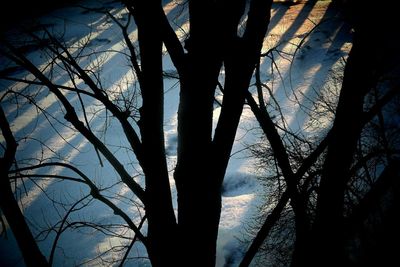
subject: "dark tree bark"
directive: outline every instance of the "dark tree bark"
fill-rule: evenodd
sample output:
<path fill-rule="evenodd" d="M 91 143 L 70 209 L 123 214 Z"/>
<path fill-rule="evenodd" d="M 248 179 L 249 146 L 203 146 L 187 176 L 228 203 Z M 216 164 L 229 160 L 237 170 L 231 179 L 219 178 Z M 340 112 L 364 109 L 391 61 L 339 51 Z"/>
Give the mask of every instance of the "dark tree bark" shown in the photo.
<path fill-rule="evenodd" d="M 398 58 L 398 47 L 394 44 L 392 35 L 399 31 L 393 28 L 392 13 L 386 6 L 368 6 L 363 12 L 359 12 L 355 3 L 351 2 L 348 12 L 355 16 L 351 18 L 354 28 L 353 46 L 346 63 L 341 91 L 333 125 L 330 134 L 326 157 L 324 163 L 319 187 L 316 214 L 310 237 L 305 243 L 298 246 L 306 249 L 297 253 L 295 250 L 292 266 L 345 266 L 348 262 L 349 255 L 345 248 L 344 203 L 344 195 L 351 175 L 350 171 L 358 140 L 365 122 L 364 107 L 364 99 L 367 93 L 377 86 L 380 77 L 393 67 L 393 58 Z M 392 56 L 389 51 L 394 52 Z"/>
<path fill-rule="evenodd" d="M 341 93 L 334 123 L 332 137 L 328 145 L 328 150 L 324 165 L 320 186 L 316 217 L 314 228 L 317 247 L 317 253 L 315 259 L 318 258 L 325 262 L 326 258 L 335 254 L 332 265 L 343 264 L 345 260 L 343 238 L 343 224 L 344 192 L 350 176 L 349 172 L 358 139 L 362 129 L 361 121 L 363 110 L 364 96 L 376 82 L 373 73 L 373 69 L 364 62 L 364 58 L 368 55 L 368 50 L 360 43 L 356 36 L 346 65 Z"/>
<path fill-rule="evenodd" d="M 130 9 L 135 19 L 138 29 L 138 37 L 140 52 L 141 66 L 140 81 L 142 100 L 142 106 L 140 109 L 140 119 L 139 124 L 142 142 L 141 153 L 141 165 L 146 178 L 146 183 L 145 204 L 148 223 L 148 249 L 149 257 L 153 266 L 169 266 L 176 265 L 176 258 L 174 258 L 176 246 L 177 225 L 173 208 L 165 153 L 164 130 L 163 132 L 164 118 L 164 97 L 162 69 L 162 18 L 161 14 L 162 10 L 161 1 L 132 1 L 135 9 Z M 148 16 L 153 13 L 157 14 L 154 16 Z"/>
<path fill-rule="evenodd" d="M 227 1 L 216 2 L 212 1 L 201 2 L 191 1 L 189 5 L 190 13 L 190 37 L 186 42 L 185 48 L 189 51 L 185 56 L 183 69 L 177 66 L 181 81 L 180 104 L 178 114 L 178 161 L 175 173 L 175 177 L 178 193 L 178 225 L 183 246 L 182 252 L 189 258 L 196 259 L 195 266 L 215 266 L 216 244 L 221 208 L 221 187 L 243 106 L 245 93 L 248 87 L 269 21 L 269 16 L 271 1 L 253 1 L 250 8 L 249 21 L 244 38 L 237 37 L 237 27 L 244 10 L 245 1 L 238 1 L 235 5 L 229 6 Z M 224 62 L 226 75 L 223 105 L 213 141 L 212 138 L 212 123 L 214 95 L 222 62 Z M 227 16 L 220 15 L 227 12 Z"/>
<path fill-rule="evenodd" d="M 140 161 L 146 180 L 145 206 L 148 224 L 148 232 L 147 237 L 149 258 L 153 266 L 177 266 L 176 252 L 178 243 L 176 238 L 177 234 L 177 225 L 172 204 L 172 199 L 169 181 L 164 142 L 164 92 L 162 70 L 162 25 L 163 13 L 161 1 L 124 1 L 134 18 L 138 28 L 138 38 L 140 51 L 141 69 L 137 68 L 142 96 L 142 106 L 140 110 L 140 119 L 139 124 L 142 142 L 140 153 Z"/>
<path fill-rule="evenodd" d="M 178 146 L 177 163 L 174 176 L 176 182 L 178 197 L 178 224 L 182 255 L 192 260 L 195 266 L 214 266 L 216 251 L 216 233 L 218 222 L 215 216 L 215 207 L 220 205 L 215 197 L 218 190 L 211 179 L 210 158 L 204 155 L 210 155 L 211 149 L 212 121 L 214 94 L 221 65 L 221 58 L 219 54 L 219 39 L 215 25 L 216 19 L 216 13 L 214 1 L 189 1 L 190 37 L 185 44 L 187 52 L 182 70 L 177 67 L 181 74 L 180 79 L 181 88 L 178 115 Z"/>
<path fill-rule="evenodd" d="M 8 176 L 8 172 L 12 166 L 14 160 L 17 147 L 17 144 L 14 138 L 9 125 L 2 108 L 0 106 L 0 128 L 6 142 L 6 149 L 2 158 L 0 158 L 0 207 L 13 233 L 24 258 L 25 264 L 30 267 L 39 266 L 49 266 L 47 261 L 39 249 L 34 238 L 16 201 L 13 194 Z"/>

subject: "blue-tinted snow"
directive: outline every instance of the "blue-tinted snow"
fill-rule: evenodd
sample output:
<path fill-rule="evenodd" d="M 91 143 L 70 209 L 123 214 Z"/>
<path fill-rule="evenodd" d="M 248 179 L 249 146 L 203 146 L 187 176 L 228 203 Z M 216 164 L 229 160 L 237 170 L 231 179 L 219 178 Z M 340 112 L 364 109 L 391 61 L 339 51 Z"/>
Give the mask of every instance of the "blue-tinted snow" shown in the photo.
<path fill-rule="evenodd" d="M 268 84 L 279 102 L 291 129 L 302 131 L 307 121 L 305 110 L 308 104 L 307 99 L 314 97 L 313 92 L 325 82 L 330 70 L 342 56 L 347 54 L 349 47 L 349 29 L 336 18 L 333 11 L 326 12 L 326 5 L 312 4 L 301 4 L 291 7 L 276 3 L 273 8 L 271 27 L 263 49 L 264 52 L 274 46 L 287 53 L 295 53 L 294 61 L 285 54 L 274 53 L 276 66 L 268 59 L 262 60 L 262 80 L 269 80 Z M 111 187 L 117 180 L 118 176 L 106 161 L 103 168 L 99 167 L 99 160 L 91 145 L 72 129 L 56 120 L 62 113 L 61 106 L 43 87 L 37 97 L 43 110 L 38 110 L 27 103 L 19 103 L 18 110 L 15 102 L 4 102 L 4 107 L 18 138 L 29 136 L 28 140 L 21 140 L 18 153 L 20 159 L 42 156 L 42 150 L 46 151 L 44 157 L 59 157 L 76 165 L 102 188 Z M 222 211 L 218 243 L 217 266 L 236 266 L 246 248 L 236 238 L 242 236 L 245 224 L 253 215 L 263 195 L 254 166 L 245 147 L 257 141 L 261 132 L 255 129 L 257 124 L 249 108 L 245 107 L 222 190 Z M 128 82 L 135 78 L 127 66 L 130 62 L 118 51 L 124 51 L 125 47 L 121 41 L 120 31 L 106 15 L 76 7 L 67 7 L 54 11 L 40 20 L 42 25 L 49 27 L 53 33 L 62 35 L 67 44 L 74 48 L 87 42 L 87 53 L 109 50 L 100 60 L 103 86 L 111 91 L 127 93 L 133 90 L 135 84 Z M 62 236 L 60 243 L 64 250 L 56 249 L 55 266 L 73 266 L 125 240 L 107 237 L 83 229 L 79 234 L 71 231 Z M 124 148 L 127 144 L 117 123 L 109 118 L 107 113 L 100 109 L 95 101 L 84 98 L 84 102 L 90 112 L 91 128 L 103 138 L 130 173 L 138 173 L 137 182 L 143 183 L 138 164 L 130 151 Z M 172 171 L 176 162 L 176 116 L 179 92 L 179 87 L 175 78 L 165 79 L 165 119 L 164 124 L 167 155 L 175 206 L 176 200 Z M 44 194 L 32 183 L 27 182 L 25 186 L 29 194 L 21 196 L 25 214 L 33 224 L 43 225 L 56 222 L 60 217 Z M 68 182 L 59 183 L 38 179 L 37 183 L 50 195 L 60 201 L 68 203 L 87 194 L 87 188 Z M 72 219 L 94 221 L 106 224 L 122 222 L 112 212 L 101 203 L 91 202 L 84 214 L 72 215 Z M 108 189 L 107 195 L 118 193 L 124 199 L 113 200 L 137 222 L 143 214 L 142 208 L 134 205 L 134 198 L 124 186 L 116 185 Z M 187 29 L 187 13 L 169 1 L 165 1 L 165 11 L 175 22 L 174 26 L 180 36 L 184 37 Z M 9 240 L 0 239 L 0 255 L 3 262 L 17 262 L 18 254 L 11 234 Z M 114 1 L 85 0 L 80 4 L 91 7 L 113 7 L 112 14 L 126 22 L 125 10 Z M 38 66 L 46 63 L 46 58 L 28 43 L 24 46 L 31 60 Z M 325 20 L 307 38 L 300 49 L 296 50 L 296 46 L 323 16 Z M 43 252 L 48 256 L 54 233 L 39 244 Z M 55 68 L 57 76 L 54 80 L 59 84 L 68 83 L 68 77 L 63 76 L 63 70 Z M 27 74 L 11 64 L 7 70 L 22 78 Z M 131 256 L 146 256 L 144 249 L 138 244 L 132 251 Z M 16 90 L 25 90 L 23 85 L 0 81 L 2 88 L 13 86 Z M 147 266 L 148 262 L 142 259 L 129 261 L 127 266 Z M 46 169 L 53 174 L 67 175 L 72 173 L 56 167 Z M 173 73 L 174 69 L 167 54 L 164 59 L 164 69 Z M 81 60 L 82 66 L 91 66 L 93 58 L 89 56 Z M 133 24 L 130 28 L 132 39 L 137 34 Z M 215 122 L 218 118 L 219 109 L 217 105 L 214 112 Z M 90 266 L 99 265 L 98 260 L 84 265 Z M 133 235 L 128 231 L 118 229 L 122 234 Z M 76 96 L 65 95 L 76 103 Z M 305 106 L 300 106 L 294 99 L 299 99 Z M 35 140 L 42 140 L 48 147 Z M 11 30 L 12 39 L 17 39 Z M 280 40 L 283 34 L 284 41 Z M 3 88 L 0 95 L 5 92 Z"/>

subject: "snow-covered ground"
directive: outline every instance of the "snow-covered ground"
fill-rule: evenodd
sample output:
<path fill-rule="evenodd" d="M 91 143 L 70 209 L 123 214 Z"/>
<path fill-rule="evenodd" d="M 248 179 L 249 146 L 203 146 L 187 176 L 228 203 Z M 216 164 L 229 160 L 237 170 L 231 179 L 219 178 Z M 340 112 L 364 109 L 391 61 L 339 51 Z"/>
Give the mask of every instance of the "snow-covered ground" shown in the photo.
<path fill-rule="evenodd" d="M 307 115 L 305 111 L 316 90 L 324 85 L 331 69 L 348 52 L 351 45 L 349 29 L 337 18 L 334 10 L 326 10 L 330 1 L 302 1 L 291 6 L 277 1 L 273 6 L 271 25 L 264 45 L 263 53 L 276 46 L 273 54 L 276 66 L 271 63 L 271 58 L 265 56 L 261 63 L 263 79 L 271 88 L 291 129 L 306 132 Z M 22 93 L 41 92 L 35 97 L 40 109 L 27 103 L 14 103 L 11 93 L 0 102 L 6 112 L 19 143 L 17 156 L 19 160 L 59 158 L 76 165 L 101 188 L 107 188 L 106 195 L 116 193 L 121 197 L 114 201 L 138 222 L 143 214 L 142 207 L 135 206 L 128 190 L 119 184 L 115 185 L 117 176 L 110 165 L 104 162 L 104 167 L 100 167 L 99 160 L 90 144 L 72 129 L 57 120 L 62 119 L 62 112 L 56 98 L 43 89 L 27 88 L 22 83 L 0 80 L 0 98 L 4 96 L 8 88 Z M 95 67 L 100 64 L 102 87 L 116 95 L 123 94 L 134 102 L 136 97 L 127 93 L 132 92 L 134 76 L 129 68 L 126 56 L 122 53 L 126 48 L 122 40 L 120 30 L 107 15 L 74 7 L 65 7 L 40 18 L 41 24 L 56 34 L 61 34 L 74 53 L 85 42 L 85 52 L 100 53 L 81 60 L 81 65 Z M 263 190 L 246 146 L 258 141 L 261 132 L 256 129 L 257 124 L 250 109 L 246 107 L 236 137 L 236 141 L 223 186 L 223 202 L 218 244 L 217 266 L 235 266 L 245 248 L 238 240 L 243 234 L 246 224 L 257 212 L 256 207 L 262 202 Z M 37 179 L 35 183 L 17 181 L 17 193 L 25 215 L 34 226 L 50 225 L 60 219 L 66 211 L 51 202 L 49 198 L 65 203 L 70 203 L 88 193 L 87 188 L 68 181 L 60 183 L 45 179 Z M 54 266 L 98 265 L 100 261 L 84 262 L 91 257 L 125 241 L 121 236 L 109 237 L 83 228 L 77 232 L 67 232 L 62 235 L 55 256 Z M 130 173 L 136 173 L 139 168 L 122 135 L 119 125 L 93 101 L 85 98 L 91 127 L 109 146 Z M 165 136 L 172 187 L 174 183 L 172 176 L 176 155 L 176 114 L 178 102 L 179 87 L 175 79 L 165 79 Z M 90 202 L 83 213 L 78 212 L 71 214 L 71 221 L 87 221 L 92 220 L 106 224 L 117 224 L 122 222 L 100 203 Z M 23 266 L 11 233 L 7 230 L 7 239 L 0 237 L 0 265 Z M 177 34 L 183 39 L 188 30 L 187 14 L 173 2 L 165 1 L 165 13 L 174 21 Z M 84 6 L 112 8 L 112 14 L 123 22 L 127 21 L 126 11 L 114 1 L 85 0 L 80 3 Z M 31 50 L 29 57 L 38 66 L 46 65 L 46 58 L 37 51 L 38 47 L 30 47 L 27 43 L 25 48 Z M 60 67 L 54 67 L 53 80 L 59 84 L 70 85 L 69 79 Z M 45 255 L 49 253 L 55 233 L 49 233 L 49 237 L 39 244 Z M 50 174 L 68 175 L 72 173 L 57 167 L 51 167 L 46 169 Z M 146 266 L 146 260 L 139 259 L 127 261 L 127 266 Z M 133 257 L 145 256 L 143 248 L 139 245 L 130 252 Z M 166 72 L 174 70 L 167 54 L 164 59 L 164 68 Z M 18 68 L 12 73 L 20 78 L 31 78 L 23 71 Z M 124 228 L 115 228 L 119 235 L 133 235 Z M 135 26 L 129 26 L 130 37 L 135 39 L 136 31 Z M 1 58 L 3 66 L 8 67 L 7 61 Z M 217 120 L 219 112 L 218 106 L 214 111 Z M 20 38 L 11 32 L 9 36 L 16 39 Z M 35 234 L 40 230 L 33 227 Z M 0 134 L 0 142 L 5 142 Z M 85 84 L 76 84 L 79 88 Z M 138 174 L 138 182 L 142 182 Z"/>

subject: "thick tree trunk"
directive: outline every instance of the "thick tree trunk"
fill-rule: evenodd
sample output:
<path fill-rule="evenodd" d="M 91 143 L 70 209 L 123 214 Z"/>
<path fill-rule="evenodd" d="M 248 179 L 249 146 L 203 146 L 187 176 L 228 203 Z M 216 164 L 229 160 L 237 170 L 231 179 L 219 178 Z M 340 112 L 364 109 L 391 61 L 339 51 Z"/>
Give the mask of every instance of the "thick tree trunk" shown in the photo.
<path fill-rule="evenodd" d="M 217 55 L 218 48 L 212 46 L 212 41 L 215 40 L 211 26 L 206 24 L 201 26 L 196 24 L 196 12 L 201 11 L 197 10 L 191 13 L 193 20 L 191 27 L 191 36 L 187 43 L 188 54 L 187 55 L 184 74 L 181 78 L 180 104 L 178 114 L 178 160 L 175 172 L 175 177 L 178 194 L 178 217 L 182 254 L 190 260 L 192 266 L 215 266 L 216 242 L 218 230 L 220 207 L 220 194 L 219 189 L 212 177 L 213 170 L 210 162 L 212 125 L 214 94 L 221 64 L 221 60 Z M 203 11 L 202 16 L 207 13 Z M 212 13 L 211 8 L 208 13 Z"/>
<path fill-rule="evenodd" d="M 220 37 L 217 26 L 219 17 L 215 1 L 209 0 L 205 1 L 189 1 L 190 29 L 190 37 L 185 43 L 185 47 L 188 52 L 185 57 L 184 66 L 180 71 L 181 87 L 178 115 L 178 160 L 174 175 L 178 193 L 178 221 L 182 253 L 191 262 L 186 265 L 210 267 L 215 266 L 216 254 L 216 246 L 221 206 L 220 184 L 214 178 L 214 170 L 210 155 L 212 155 L 212 128 L 214 95 L 222 62 Z"/>
<path fill-rule="evenodd" d="M 144 170 L 146 177 L 146 207 L 149 223 L 149 254 L 154 266 L 162 262 L 166 266 L 215 266 L 216 252 L 216 245 L 221 208 L 221 194 L 220 189 L 229 158 L 244 102 L 244 98 L 259 53 L 269 20 L 270 6 L 272 1 L 255 0 L 249 16 L 255 17 L 248 22 L 249 28 L 244 35 L 244 43 L 237 38 L 237 27 L 244 10 L 245 0 L 237 2 L 232 11 L 229 1 L 189 1 L 190 23 L 190 38 L 184 43 L 188 54 L 183 54 L 168 31 L 161 34 L 159 30 L 166 27 L 153 16 L 155 6 L 138 1 L 132 1 L 135 8 L 131 9 L 138 27 L 143 77 L 142 92 L 143 97 L 142 118 L 140 123 L 143 146 Z M 160 98 L 159 37 L 164 38 L 180 77 L 181 88 L 178 115 L 178 153 L 177 164 L 174 175 L 178 194 L 178 238 L 171 236 L 170 245 L 163 238 L 168 236 L 167 232 L 174 228 L 172 220 L 163 221 L 159 209 L 163 207 L 169 209 L 162 201 L 166 199 L 166 191 L 161 189 L 166 183 L 156 184 L 151 181 L 157 177 L 165 177 L 164 173 L 156 172 L 146 167 L 146 151 L 153 151 L 154 163 L 164 168 L 163 153 L 159 148 L 162 144 L 152 145 L 149 137 L 144 135 L 151 134 L 161 137 L 160 128 L 150 126 L 151 123 L 160 123 Z M 216 136 L 212 142 L 212 129 L 214 94 L 223 60 L 230 61 L 228 84 L 226 87 L 229 92 L 224 99 L 224 105 Z M 159 242 L 157 248 L 165 247 L 165 253 L 170 253 L 170 259 L 155 259 L 158 253 L 152 243 Z M 146 30 L 148 35 L 156 38 L 156 43 L 146 42 Z M 243 53 L 236 63 L 235 59 L 236 53 Z M 156 52 L 156 57 L 147 54 L 143 52 Z M 158 108 L 145 100 L 156 102 Z M 224 12 L 228 12 L 228 17 L 220 16 Z M 151 74 L 146 82 L 146 71 Z M 186 259 L 190 259 L 190 264 L 185 264 Z M 160 200 L 153 199 L 160 196 Z M 150 90 L 154 93 L 151 97 Z"/>
<path fill-rule="evenodd" d="M 329 266 L 342 266 L 345 262 L 345 256 L 343 234 L 343 221 L 344 193 L 349 177 L 349 172 L 357 142 L 361 131 L 361 125 L 363 109 L 363 100 L 365 95 L 371 87 L 374 78 L 371 67 L 364 62 L 364 58 L 368 56 L 368 50 L 355 38 L 354 43 L 347 62 L 345 70 L 343 83 L 334 123 L 332 130 L 332 137 L 329 142 L 327 155 L 324 163 L 318 198 L 316 217 L 312 235 L 310 239 L 312 243 L 310 252 L 314 255 L 312 258 L 304 251 L 297 254 L 298 258 L 294 258 L 294 262 L 293 266 L 303 266 L 311 261 L 311 266 L 321 266 L 321 264 L 326 264 L 326 259 L 329 259 Z"/>
<path fill-rule="evenodd" d="M 178 191 L 179 223 L 183 245 L 189 245 L 184 250 L 186 256 L 195 260 L 194 266 L 215 266 L 216 244 L 221 210 L 221 188 L 244 103 L 245 96 L 256 63 L 259 58 L 262 43 L 269 21 L 270 1 L 253 1 L 249 14 L 248 27 L 242 39 L 237 36 L 237 26 L 244 9 L 244 1 L 237 3 L 229 9 L 228 3 L 221 1 L 217 6 L 211 1 L 201 2 L 191 1 L 190 6 L 191 36 L 186 46 L 188 53 L 186 65 L 186 74 L 181 79 L 181 96 L 178 117 L 179 123 L 178 128 L 179 138 L 178 163 L 175 174 L 176 182 Z M 211 142 L 214 93 L 222 61 L 224 61 L 225 73 L 224 99 L 221 112 L 215 132 L 214 138 Z M 223 12 L 229 11 L 230 16 L 226 17 L 218 16 Z M 207 19 L 203 18 L 207 13 Z"/>
<path fill-rule="evenodd" d="M 220 198 L 219 188 L 212 179 L 212 170 L 210 158 L 211 146 L 212 109 L 213 95 L 206 91 L 212 90 L 212 85 L 201 82 L 200 79 L 206 79 L 208 78 L 195 76 L 186 84 L 181 82 L 181 87 L 180 104 L 178 116 L 178 162 L 175 171 L 174 176 L 176 183 L 178 195 L 178 221 L 182 254 L 189 260 L 194 261 L 193 266 L 214 266 L 215 262 L 217 230 L 218 228 L 220 208 Z M 195 73 L 200 73 L 199 70 L 191 70 Z"/>
<path fill-rule="evenodd" d="M 362 121 L 364 97 L 377 83 L 377 70 L 378 66 L 377 55 L 378 48 L 374 46 L 375 42 L 370 42 L 365 32 L 356 30 L 353 42 L 353 46 L 348 58 L 345 69 L 343 82 L 335 119 L 331 133 L 319 188 L 315 223 L 314 223 L 311 236 L 302 244 L 298 245 L 308 250 L 295 251 L 292 266 L 344 266 L 347 260 L 344 245 L 343 210 L 344 206 L 344 193 L 350 177 L 350 169 L 356 147 L 362 128 Z"/>

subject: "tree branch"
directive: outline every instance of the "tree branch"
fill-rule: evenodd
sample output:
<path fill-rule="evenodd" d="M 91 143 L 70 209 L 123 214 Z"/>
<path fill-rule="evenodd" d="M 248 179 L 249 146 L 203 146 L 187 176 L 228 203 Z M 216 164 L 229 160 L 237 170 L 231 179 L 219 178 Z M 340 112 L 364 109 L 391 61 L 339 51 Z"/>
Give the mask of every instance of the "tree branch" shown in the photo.
<path fill-rule="evenodd" d="M 9 173 L 16 173 L 24 171 L 37 169 L 54 166 L 60 166 L 71 170 L 81 177 L 84 181 L 80 180 L 80 181 L 88 185 L 91 190 L 90 194 L 96 199 L 97 199 L 106 205 L 114 211 L 114 214 L 119 215 L 129 226 L 135 233 L 142 242 L 146 245 L 146 239 L 140 231 L 140 228 L 136 226 L 125 212 L 124 212 L 113 203 L 100 194 L 100 191 L 94 183 L 81 171 L 77 168 L 71 165 L 66 163 L 56 162 L 52 162 L 50 163 L 44 163 L 28 167 L 20 168 L 16 170 L 13 170 Z M 59 176 L 41 175 L 37 175 L 39 176 L 56 177 L 61 179 L 65 179 L 63 177 Z M 67 180 L 78 181 L 71 177 Z M 31 174 L 26 176 L 32 176 Z"/>
<path fill-rule="evenodd" d="M 23 55 L 16 50 L 13 46 L 6 42 L 5 43 L 6 45 L 14 55 L 1 51 L 4 55 L 12 60 L 17 64 L 25 68 L 29 71 L 45 85 L 48 87 L 51 92 L 55 94 L 66 110 L 65 119 L 71 123 L 86 139 L 101 151 L 101 152 L 107 159 L 119 174 L 122 180 L 137 196 L 144 204 L 145 201 L 145 197 L 144 199 L 145 192 L 132 178 L 127 172 L 123 166 L 106 146 L 90 131 L 89 131 L 79 119 L 73 106 L 69 102 L 65 96 L 60 91 L 58 87 L 54 84 L 35 66 Z"/>
<path fill-rule="evenodd" d="M 48 36 L 56 46 L 60 48 L 66 55 L 66 56 L 61 53 L 57 50 L 49 46 L 48 48 L 59 58 L 71 66 L 75 68 L 78 73 L 80 77 L 89 87 L 93 92 L 97 99 L 119 120 L 127 138 L 139 162 L 142 162 L 142 152 L 141 143 L 137 133 L 136 132 L 128 121 L 127 119 L 129 114 L 123 112 L 114 104 L 110 100 L 105 94 L 105 92 L 99 88 L 96 84 L 85 71 L 80 66 L 69 52 L 68 49 L 49 33 L 47 32 Z M 38 38 L 37 36 L 33 35 L 33 37 Z"/>
<path fill-rule="evenodd" d="M 137 237 L 137 235 L 135 235 L 133 239 L 127 249 L 127 250 L 124 255 L 119 265 L 119 267 L 123 267 L 124 264 L 133 246 L 136 241 Z M 144 216 L 138 226 L 138 227 L 140 230 L 146 220 L 147 218 L 148 217 Z"/>
<path fill-rule="evenodd" d="M 173 63 L 178 72 L 179 76 L 182 77 L 184 71 L 185 63 L 184 65 L 185 59 L 185 54 L 182 46 L 177 36 L 169 23 L 164 11 L 160 7 L 160 10 L 156 13 L 159 13 L 161 18 L 161 25 L 162 29 L 161 31 L 162 35 L 162 39 L 165 45 Z"/>
<path fill-rule="evenodd" d="M 282 195 L 275 207 L 267 217 L 265 221 L 255 237 L 252 242 L 245 255 L 239 265 L 239 267 L 245 267 L 249 266 L 254 257 L 264 241 L 267 237 L 272 228 L 276 223 L 279 219 L 282 212 L 289 200 L 289 194 L 286 190 Z"/>

